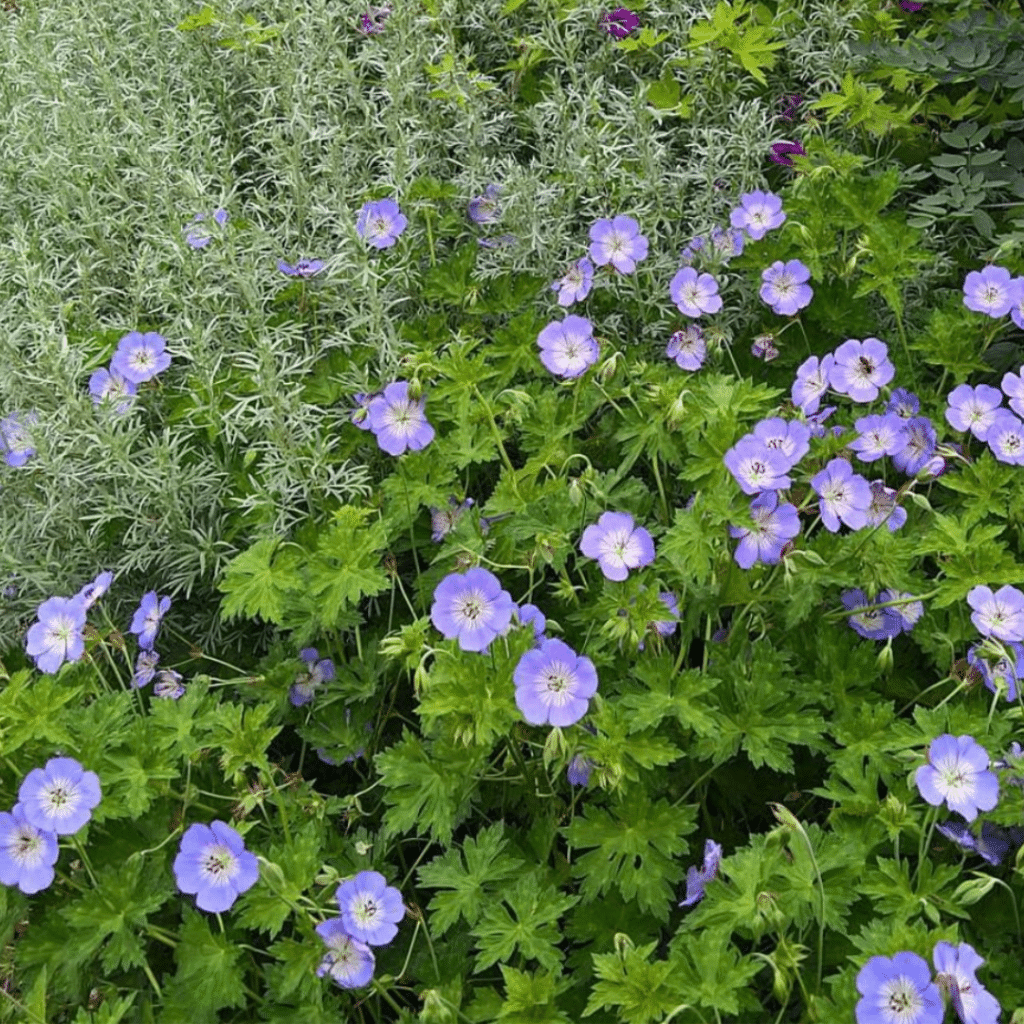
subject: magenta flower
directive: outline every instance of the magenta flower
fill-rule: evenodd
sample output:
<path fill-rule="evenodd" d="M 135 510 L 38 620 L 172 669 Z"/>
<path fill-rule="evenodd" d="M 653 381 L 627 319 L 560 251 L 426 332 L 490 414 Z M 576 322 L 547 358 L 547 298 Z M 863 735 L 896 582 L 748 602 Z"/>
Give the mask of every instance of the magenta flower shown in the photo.
<path fill-rule="evenodd" d="M 1009 313 L 1012 307 L 1022 301 L 1022 288 L 1024 288 L 1024 279 L 1011 277 L 1010 272 L 1004 268 L 992 265 L 988 265 L 979 272 L 971 272 L 967 274 L 963 288 L 963 303 L 970 310 L 983 313 L 997 319 Z"/>
<path fill-rule="evenodd" d="M 991 811 L 998 803 L 998 780 L 995 774 L 988 770 L 990 761 L 987 751 L 968 734 L 957 737 L 945 734 L 932 741 L 929 750 L 929 763 L 918 768 L 915 774 L 915 783 L 923 799 L 933 806 L 939 806 L 945 801 L 949 809 L 960 814 L 968 821 L 976 820 L 978 810 Z"/>
<path fill-rule="evenodd" d="M 998 1024 L 1001 1013 L 1000 1003 L 976 980 L 975 971 L 986 962 L 968 943 L 962 943 L 956 946 L 944 941 L 938 941 L 933 949 L 933 964 L 938 975 L 937 982 L 949 992 L 952 1004 L 962 1024 Z"/>
<path fill-rule="evenodd" d="M 596 670 L 591 659 L 579 655 L 559 639 L 547 639 L 539 647 L 526 652 L 520 659 L 513 673 L 516 703 L 528 723 L 534 725 L 569 726 L 580 720 L 587 712 L 590 698 L 596 693 L 598 682 Z"/>
<path fill-rule="evenodd" d="M 53 881 L 55 874 L 54 866 L 58 858 L 59 850 L 57 836 L 54 832 L 38 828 L 26 819 L 23 803 L 18 802 L 10 812 L 0 812 L 0 884 L 17 887 L 25 894 L 30 895 L 46 889 Z"/>
<path fill-rule="evenodd" d="M 171 357 L 165 350 L 165 339 L 156 332 L 143 333 L 132 331 L 122 337 L 110 362 L 111 372 L 115 372 L 126 380 L 136 384 L 147 382 L 170 365 Z"/>
<path fill-rule="evenodd" d="M 837 533 L 840 528 L 840 521 L 855 531 L 866 525 L 866 513 L 871 500 L 871 490 L 867 480 L 853 472 L 851 465 L 845 459 L 837 457 L 831 460 L 823 470 L 811 478 L 810 485 L 820 496 L 819 508 L 823 524 L 830 532 Z"/>
<path fill-rule="evenodd" d="M 382 33 L 384 29 L 384 23 L 392 11 L 390 4 L 380 8 L 371 8 L 371 10 L 361 15 L 359 27 L 359 31 L 367 35 L 374 35 Z"/>
<path fill-rule="evenodd" d="M 368 946 L 352 937 L 347 931 L 342 917 L 324 920 L 314 929 L 328 947 L 328 951 L 324 956 L 316 972 L 317 977 L 329 976 L 336 984 L 345 989 L 360 988 L 370 983 L 375 967 L 375 956 Z"/>
<path fill-rule="evenodd" d="M 790 488 L 793 482 L 787 474 L 791 466 L 788 459 L 780 452 L 769 450 L 757 439 L 749 436 L 742 439 L 724 454 L 723 462 L 743 491 L 750 495 Z"/>
<path fill-rule="evenodd" d="M 86 771 L 78 761 L 67 756 L 48 759 L 45 768 L 35 768 L 27 774 L 21 783 L 18 800 L 23 807 L 25 819 L 39 829 L 59 835 L 70 835 L 76 833 L 90 820 L 93 810 L 101 801 L 101 789 L 97 773 Z"/>
<path fill-rule="evenodd" d="M 687 316 L 698 317 L 705 313 L 714 313 L 719 311 L 724 303 L 717 293 L 718 284 L 711 275 L 706 273 L 698 275 L 697 271 L 691 267 L 684 267 L 677 272 L 670 283 L 670 294 L 678 309 Z"/>
<path fill-rule="evenodd" d="M 1013 586 L 1005 585 L 994 593 L 987 585 L 977 585 L 967 594 L 967 601 L 973 610 L 971 620 L 979 631 L 985 636 L 991 636 L 1004 642 L 1017 642 L 1024 641 L 1024 595 Z"/>
<path fill-rule="evenodd" d="M 599 347 L 593 336 L 593 327 L 588 319 L 575 315 L 568 315 L 562 322 L 551 321 L 540 332 L 536 341 L 541 350 L 540 359 L 547 370 L 566 379 L 579 377 L 598 361 Z"/>
<path fill-rule="evenodd" d="M 777 491 L 764 491 L 750 503 L 750 513 L 754 524 L 749 527 L 729 527 L 730 537 L 741 538 L 733 556 L 742 569 L 749 569 L 757 562 L 774 565 L 780 561 L 785 544 L 800 533 L 799 515 L 795 506 L 788 503 L 779 507 Z"/>
<path fill-rule="evenodd" d="M 310 278 L 314 276 L 322 270 L 326 264 L 325 261 L 316 259 L 312 260 L 305 259 L 301 259 L 293 266 L 284 261 L 279 259 L 276 264 L 279 270 L 289 276 L 297 277 Z"/>
<path fill-rule="evenodd" d="M 358 941 L 370 946 L 381 946 L 389 944 L 398 933 L 398 924 L 406 914 L 400 891 L 396 888 L 387 885 L 385 877 L 376 871 L 361 871 L 352 878 L 340 884 L 336 890 L 335 897 L 341 911 L 342 920 L 348 933 Z"/>
<path fill-rule="evenodd" d="M 1024 465 L 1024 423 L 1008 409 L 997 410 L 986 433 L 986 442 L 998 461 L 1016 465 Z"/>
<path fill-rule="evenodd" d="M 481 567 L 474 567 L 464 574 L 450 573 L 435 588 L 431 610 L 431 622 L 448 639 L 458 639 L 460 649 L 469 652 L 486 651 L 493 639 L 511 624 L 513 603 L 511 596 L 492 573 Z"/>
<path fill-rule="evenodd" d="M 625 39 L 640 23 L 639 18 L 626 8 L 620 7 L 613 12 L 603 14 L 599 23 L 605 27 L 606 31 L 617 39 Z"/>
<path fill-rule="evenodd" d="M 694 373 L 701 368 L 707 355 L 707 347 L 703 331 L 699 324 L 690 324 L 686 328 L 673 333 L 664 353 L 670 358 L 674 358 L 680 368 Z"/>
<path fill-rule="evenodd" d="M 709 838 L 705 843 L 703 865 L 699 868 L 692 866 L 687 870 L 687 897 L 677 905 L 683 907 L 691 906 L 699 902 L 704 898 L 706 885 L 717 876 L 718 870 L 722 855 L 722 846 Z"/>
<path fill-rule="evenodd" d="M 806 283 L 810 276 L 810 271 L 800 260 L 794 259 L 784 263 L 779 259 L 762 272 L 762 284 L 759 295 L 778 315 L 792 315 L 809 304 L 813 295 L 813 289 Z"/>
<path fill-rule="evenodd" d="M 190 826 L 182 837 L 178 853 L 173 863 L 173 870 L 179 890 L 187 894 L 196 895 L 196 905 L 202 910 L 219 913 L 228 910 L 240 895 L 255 885 L 259 875 L 259 866 L 256 856 L 245 849 L 243 840 L 237 831 L 222 821 L 214 820 L 209 826 L 197 823 Z"/>
<path fill-rule="evenodd" d="M 590 259 L 584 257 L 574 263 L 561 279 L 551 284 L 550 289 L 558 292 L 558 305 L 567 307 L 578 301 L 582 301 L 590 292 L 594 274 L 594 266 Z"/>
<path fill-rule="evenodd" d="M 610 263 L 621 274 L 629 274 L 635 271 L 637 261 L 644 259 L 648 253 L 648 239 L 639 233 L 639 226 L 633 218 L 620 214 L 612 219 L 600 219 L 591 226 L 589 233 L 591 241 L 589 252 L 593 262 L 601 267 Z"/>
<path fill-rule="evenodd" d="M 740 196 L 741 206 L 731 211 L 730 218 L 731 225 L 735 228 L 743 228 L 753 240 L 760 240 L 770 230 L 779 227 L 786 219 L 786 215 L 782 210 L 782 200 L 774 194 L 757 190 Z"/>
<path fill-rule="evenodd" d="M 401 214 L 397 203 L 393 199 L 386 198 L 375 201 L 368 201 L 363 204 L 357 219 L 356 229 L 358 236 L 368 241 L 370 245 L 379 250 L 393 246 L 408 224 L 407 218 Z"/>
<path fill-rule="evenodd" d="M 373 399 L 369 406 L 369 416 L 372 429 L 376 436 L 379 448 L 396 457 L 407 450 L 417 451 L 426 447 L 435 437 L 435 430 L 425 417 L 425 399 L 421 397 L 417 400 L 410 398 L 408 381 L 397 381 L 386 386 L 382 395 Z"/>
<path fill-rule="evenodd" d="M 856 1024 L 943 1024 L 944 1008 L 938 988 L 933 982 L 927 962 L 913 952 L 899 952 L 891 958 L 880 956 L 871 957 L 858 973 L 856 987 L 862 997 L 855 1006 Z"/>
<path fill-rule="evenodd" d="M 895 374 L 895 369 L 889 360 L 887 346 L 875 337 L 862 340 L 848 339 L 835 350 L 835 362 L 828 381 L 836 392 L 847 395 L 855 402 L 869 402 L 878 397 L 880 387 L 890 382 Z"/>
<path fill-rule="evenodd" d="M 589 525 L 583 532 L 580 548 L 585 556 L 597 559 L 603 574 L 608 580 L 623 581 L 627 578 L 629 569 L 642 567 L 651 564 L 656 556 L 653 541 L 648 531 L 641 527 L 634 527 L 633 516 L 624 513 L 604 512 L 596 524 Z"/>
<path fill-rule="evenodd" d="M 799 142 L 791 143 L 786 141 L 776 143 L 771 146 L 772 153 L 771 160 L 779 165 L 791 167 L 794 166 L 793 161 L 789 158 L 793 155 L 806 156 L 807 154 Z"/>
<path fill-rule="evenodd" d="M 946 421 L 958 431 L 969 431 L 979 440 L 984 441 L 995 418 L 996 410 L 1001 406 L 1003 394 L 997 389 L 984 384 L 973 387 L 965 383 L 955 388 L 948 396 L 948 406 L 945 412 Z"/>

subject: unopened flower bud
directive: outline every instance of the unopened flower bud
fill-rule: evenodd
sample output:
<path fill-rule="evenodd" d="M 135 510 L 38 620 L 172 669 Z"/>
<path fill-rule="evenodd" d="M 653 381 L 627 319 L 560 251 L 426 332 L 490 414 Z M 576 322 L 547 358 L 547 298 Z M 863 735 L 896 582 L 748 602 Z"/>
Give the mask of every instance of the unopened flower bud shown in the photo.
<path fill-rule="evenodd" d="M 578 507 L 582 503 L 583 497 L 583 491 L 580 479 L 575 477 L 570 479 L 568 486 L 568 495 L 570 502 L 574 507 Z"/>
<path fill-rule="evenodd" d="M 423 391 L 422 385 L 415 377 L 408 385 L 408 389 L 407 393 L 410 401 L 417 401 L 422 397 Z"/>

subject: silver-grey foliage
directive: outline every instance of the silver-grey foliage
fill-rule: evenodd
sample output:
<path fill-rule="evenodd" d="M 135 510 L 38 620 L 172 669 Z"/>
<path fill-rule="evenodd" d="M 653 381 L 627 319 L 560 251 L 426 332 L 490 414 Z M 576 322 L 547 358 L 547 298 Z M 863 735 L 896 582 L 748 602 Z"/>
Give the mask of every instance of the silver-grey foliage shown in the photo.
<path fill-rule="evenodd" d="M 459 187 L 458 213 L 492 181 L 503 185 L 501 223 L 478 227 L 467 221 L 461 240 L 511 232 L 515 246 L 480 250 L 479 273 L 485 278 L 515 270 L 558 276 L 587 249 L 586 226 L 596 218 L 628 212 L 652 241 L 642 279 L 659 284 L 652 301 L 664 306 L 680 250 L 694 233 L 725 223 L 739 193 L 763 185 L 768 143 L 780 137 L 776 106 L 759 98 L 754 79 L 719 54 L 676 72 L 682 91 L 695 97 L 689 122 L 650 109 L 636 68 L 597 25 L 608 4 L 586 1 L 564 15 L 557 4 L 529 4 L 503 18 L 503 0 L 440 0 L 437 19 L 421 4 L 397 4 L 382 36 L 364 37 L 357 30 L 359 5 L 312 0 L 303 4 L 222 2 L 213 5 L 238 36 L 243 12 L 284 27 L 268 44 L 235 50 L 217 47 L 214 30 L 177 31 L 176 24 L 200 6 L 183 0 L 67 0 L 59 4 L 21 5 L 21 14 L 0 18 L 0 416 L 37 410 L 36 453 L 23 468 L 0 467 L 0 579 L 19 578 L 18 597 L 0 604 L 0 647 L 21 646 L 37 605 L 51 595 L 71 595 L 104 569 L 119 574 L 105 602 L 122 631 L 145 589 L 177 598 L 173 619 L 180 631 L 205 648 L 238 646 L 254 627 L 228 628 L 214 616 L 216 576 L 233 556 L 270 531 L 286 533 L 338 503 L 362 498 L 389 464 L 365 432 L 356 437 L 347 402 L 326 409 L 302 397 L 317 360 L 331 350 L 361 353 L 339 377 L 347 393 L 380 387 L 395 377 L 409 348 L 397 331 L 397 319 L 415 312 L 408 293 L 413 271 L 401 251 L 427 252 L 429 202 L 401 202 L 411 183 L 427 174 Z M 846 69 L 857 5 L 795 0 L 808 29 L 796 35 L 770 81 L 779 96 L 801 80 L 835 86 Z M 167 339 L 171 368 L 145 386 L 125 416 L 92 404 L 89 374 L 106 364 L 121 333 L 156 330 Z M 289 281 L 275 266 L 304 257 L 325 259 L 317 326 L 309 331 L 272 302 Z M 394 250 L 369 251 L 354 230 L 361 203 L 388 192 L 401 203 L 410 225 Z M 513 97 L 513 72 L 498 70 L 528 37 L 553 56 L 544 67 L 545 96 L 532 107 Z M 682 55 L 689 27 L 712 7 L 647 4 L 643 21 L 670 35 L 655 51 L 661 60 Z M 194 252 L 181 231 L 194 215 L 224 206 L 230 214 L 228 230 Z M 640 341 L 663 344 L 668 310 Z M 432 79 L 425 69 L 452 54 L 455 69 Z M 363 371 L 367 343 L 376 354 Z"/>

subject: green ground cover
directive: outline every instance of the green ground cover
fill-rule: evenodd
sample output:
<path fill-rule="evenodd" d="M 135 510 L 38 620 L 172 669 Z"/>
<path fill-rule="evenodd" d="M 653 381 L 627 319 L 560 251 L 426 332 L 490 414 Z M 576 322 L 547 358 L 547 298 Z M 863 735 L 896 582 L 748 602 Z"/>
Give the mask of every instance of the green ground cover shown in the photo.
<path fill-rule="evenodd" d="M 123 1022 L 805 1022 L 1019 1024 L 1024 1020 L 1024 759 L 1024 25 L 1020 3 L 754 2 L 607 6 L 588 0 L 421 0 L 374 9 L 323 0 L 261 4 L 66 0 L 62 5 L 9 3 L 0 17 L 0 695 L 0 1021 Z"/>

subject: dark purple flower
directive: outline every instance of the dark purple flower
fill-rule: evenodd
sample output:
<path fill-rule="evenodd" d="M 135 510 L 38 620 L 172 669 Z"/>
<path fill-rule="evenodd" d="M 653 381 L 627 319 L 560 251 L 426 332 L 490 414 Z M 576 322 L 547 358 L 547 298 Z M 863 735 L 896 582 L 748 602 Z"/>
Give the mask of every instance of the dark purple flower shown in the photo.
<path fill-rule="evenodd" d="M 771 160 L 779 165 L 791 167 L 794 166 L 790 156 L 794 155 L 807 156 L 806 152 L 799 142 L 793 143 L 784 141 L 778 143 L 772 144 L 771 148 L 772 152 Z"/>
<path fill-rule="evenodd" d="M 640 23 L 639 18 L 625 7 L 617 9 L 613 12 L 602 15 L 599 23 L 605 27 L 606 31 L 617 39 L 625 39 Z"/>

